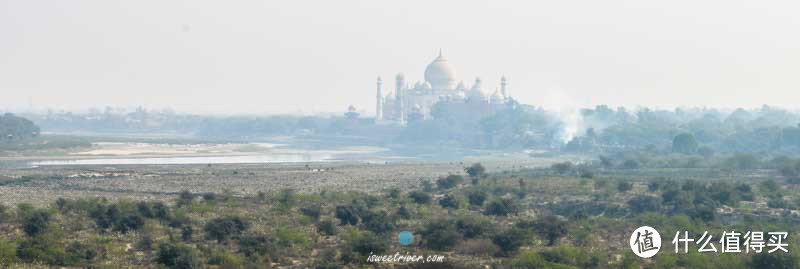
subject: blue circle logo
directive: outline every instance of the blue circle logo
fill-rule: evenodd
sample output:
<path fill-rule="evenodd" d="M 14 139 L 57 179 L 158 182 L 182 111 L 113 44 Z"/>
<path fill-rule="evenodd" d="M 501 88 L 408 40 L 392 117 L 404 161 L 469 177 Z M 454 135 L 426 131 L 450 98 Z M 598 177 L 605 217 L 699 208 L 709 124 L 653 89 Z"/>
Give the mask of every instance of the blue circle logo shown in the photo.
<path fill-rule="evenodd" d="M 407 231 L 401 231 L 398 235 L 398 241 L 401 245 L 406 246 L 410 245 L 413 241 L 413 235 L 411 232 Z"/>

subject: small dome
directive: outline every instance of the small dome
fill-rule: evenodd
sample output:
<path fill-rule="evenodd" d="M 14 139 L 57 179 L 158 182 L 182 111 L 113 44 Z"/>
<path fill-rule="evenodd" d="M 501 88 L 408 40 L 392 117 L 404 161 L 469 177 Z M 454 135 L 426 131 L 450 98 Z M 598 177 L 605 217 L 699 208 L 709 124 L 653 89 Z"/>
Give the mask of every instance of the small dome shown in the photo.
<path fill-rule="evenodd" d="M 497 103 L 502 102 L 504 98 L 500 92 L 499 91 L 495 91 L 491 98 L 492 103 Z"/>
<path fill-rule="evenodd" d="M 470 99 L 483 100 L 487 100 L 487 97 L 485 93 L 479 88 L 477 88 L 473 87 L 473 88 L 469 93 L 469 97 Z"/>
<path fill-rule="evenodd" d="M 463 81 L 461 81 L 461 83 L 460 81 L 456 87 L 456 90 L 463 91 L 467 90 L 466 89 L 466 87 Z"/>
<path fill-rule="evenodd" d="M 482 89 L 482 81 L 479 77 L 475 79 L 475 83 L 473 85 L 471 89 L 473 91 L 478 90 L 476 91 L 481 91 Z"/>
<path fill-rule="evenodd" d="M 456 72 L 453 66 L 449 63 L 447 59 L 442 56 L 440 51 L 439 56 L 432 62 L 427 66 L 424 74 L 426 82 L 429 82 L 434 89 L 453 89 L 455 85 Z"/>

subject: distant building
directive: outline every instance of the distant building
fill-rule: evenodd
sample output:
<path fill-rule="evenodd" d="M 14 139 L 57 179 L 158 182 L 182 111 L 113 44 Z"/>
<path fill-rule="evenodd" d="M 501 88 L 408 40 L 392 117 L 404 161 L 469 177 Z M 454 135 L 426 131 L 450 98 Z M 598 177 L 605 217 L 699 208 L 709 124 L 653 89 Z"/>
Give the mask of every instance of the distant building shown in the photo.
<path fill-rule="evenodd" d="M 411 87 L 407 82 L 405 77 L 402 73 L 396 74 L 394 91 L 384 94 L 382 88 L 383 82 L 381 78 L 377 77 L 377 87 L 375 120 L 379 123 L 395 123 L 404 124 L 410 120 L 422 120 L 430 118 L 432 107 L 440 102 L 447 102 L 453 105 L 465 106 L 472 111 L 489 114 L 512 103 L 512 99 L 508 96 L 507 79 L 502 76 L 499 88 L 493 94 L 489 95 L 483 90 L 483 83 L 480 78 L 476 78 L 473 84 L 468 86 L 463 81 L 457 82 L 457 74 L 454 68 L 443 55 L 440 50 L 438 57 L 426 67 L 424 74 L 424 82 L 415 82 Z"/>

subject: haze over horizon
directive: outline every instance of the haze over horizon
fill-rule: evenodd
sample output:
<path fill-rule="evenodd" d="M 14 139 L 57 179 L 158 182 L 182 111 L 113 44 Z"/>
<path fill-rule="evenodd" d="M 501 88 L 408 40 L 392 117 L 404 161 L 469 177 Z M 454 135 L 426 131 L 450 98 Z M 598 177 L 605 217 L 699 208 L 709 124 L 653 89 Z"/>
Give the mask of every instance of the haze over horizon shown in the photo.
<path fill-rule="evenodd" d="M 668 107 L 757 107 L 763 104 L 795 108 L 800 97 L 800 35 L 795 34 L 800 24 L 800 2 L 696 1 L 647 2 L 641 1 L 583 1 L 530 3 L 511 1 L 318 1 L 254 1 L 226 3 L 211 1 L 87 1 L 53 2 L 0 0 L 0 75 L 0 110 L 26 108 L 31 100 L 36 107 L 79 109 L 109 105 L 122 106 L 170 107 L 178 111 L 209 113 L 289 113 L 342 112 L 351 104 L 371 115 L 375 105 L 375 77 L 383 76 L 385 93 L 393 89 L 394 75 L 402 71 L 411 83 L 423 79 L 423 71 L 440 49 L 457 70 L 459 78 L 470 84 L 477 76 L 483 79 L 486 91 L 494 91 L 502 75 L 509 77 L 510 95 L 523 103 L 551 108 L 594 105 Z"/>

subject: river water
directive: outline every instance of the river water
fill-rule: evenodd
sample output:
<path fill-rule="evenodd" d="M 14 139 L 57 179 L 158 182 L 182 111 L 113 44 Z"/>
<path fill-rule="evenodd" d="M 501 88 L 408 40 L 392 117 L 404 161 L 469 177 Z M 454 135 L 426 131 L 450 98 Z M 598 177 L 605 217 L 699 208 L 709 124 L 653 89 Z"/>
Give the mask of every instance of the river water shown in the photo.
<path fill-rule="evenodd" d="M 269 144 L 265 143 L 231 144 L 199 144 L 175 145 L 140 143 L 96 143 L 92 149 L 84 152 L 73 153 L 68 159 L 46 160 L 36 160 L 26 162 L 25 166 L 30 167 L 58 165 L 148 165 L 171 164 L 232 164 L 255 163 L 289 163 L 349 161 L 372 162 L 382 162 L 386 160 L 400 158 L 390 154 L 388 149 L 376 147 L 347 147 L 316 149 L 301 148 L 290 145 Z"/>

